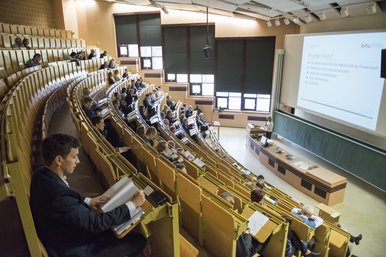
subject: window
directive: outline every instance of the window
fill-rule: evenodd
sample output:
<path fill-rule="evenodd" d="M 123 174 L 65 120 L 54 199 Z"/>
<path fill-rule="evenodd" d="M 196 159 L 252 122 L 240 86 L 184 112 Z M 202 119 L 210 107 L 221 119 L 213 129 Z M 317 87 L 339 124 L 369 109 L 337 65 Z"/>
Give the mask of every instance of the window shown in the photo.
<path fill-rule="evenodd" d="M 129 57 L 139 57 L 138 44 L 129 44 L 128 47 L 129 53 Z"/>
<path fill-rule="evenodd" d="M 191 87 L 190 92 L 191 95 L 214 96 L 214 75 L 212 74 L 190 74 L 189 77 L 189 82 Z M 195 90 L 193 90 L 193 85 L 195 88 Z M 200 86 L 200 89 L 196 88 Z"/>
<path fill-rule="evenodd" d="M 186 74 L 177 74 L 177 83 L 188 83 L 188 75 Z"/>
<path fill-rule="evenodd" d="M 229 93 L 229 105 L 228 109 L 233 110 L 241 110 L 241 93 Z"/>
<path fill-rule="evenodd" d="M 193 95 L 201 95 L 201 85 L 192 84 L 191 87 L 191 91 Z"/>
<path fill-rule="evenodd" d="M 228 99 L 229 93 L 227 92 L 216 92 L 216 98 L 217 108 L 228 109 Z"/>
<path fill-rule="evenodd" d="M 252 110 L 252 111 L 256 110 L 256 101 L 257 95 L 255 94 L 244 94 L 244 105 L 243 109 L 246 110 Z"/>
<path fill-rule="evenodd" d="M 142 68 L 147 69 L 163 69 L 162 51 L 162 47 L 160 46 L 141 46 L 140 49 L 141 60 L 142 64 Z"/>
<path fill-rule="evenodd" d="M 267 112 L 271 111 L 270 110 L 270 97 L 272 97 L 268 94 L 258 94 L 257 96 L 256 107 L 256 111 Z"/>
<path fill-rule="evenodd" d="M 168 73 L 166 78 L 167 82 L 175 82 L 176 80 L 176 74 Z"/>
<path fill-rule="evenodd" d="M 202 95 L 205 96 L 213 96 L 214 94 L 214 85 L 212 82 L 211 84 L 207 83 L 203 83 L 202 86 Z"/>

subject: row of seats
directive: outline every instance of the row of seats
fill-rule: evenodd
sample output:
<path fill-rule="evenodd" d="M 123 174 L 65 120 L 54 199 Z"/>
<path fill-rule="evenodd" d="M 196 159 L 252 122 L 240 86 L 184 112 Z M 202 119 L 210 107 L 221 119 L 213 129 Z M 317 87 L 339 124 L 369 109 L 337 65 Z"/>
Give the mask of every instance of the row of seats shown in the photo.
<path fill-rule="evenodd" d="M 182 226 L 207 250 L 214 256 L 235 256 L 236 249 L 235 247 L 238 236 L 244 231 L 248 217 L 255 211 L 259 211 L 268 215 L 270 219 L 265 228 L 259 232 L 259 238 L 263 243 L 275 228 L 276 232 L 268 246 L 271 250 L 273 256 L 282 256 L 284 253 L 282 248 L 275 247 L 276 243 L 285 240 L 286 232 L 286 225 L 280 217 L 268 213 L 259 206 L 246 204 L 244 213 L 231 209 L 228 204 L 219 196 L 217 192 L 212 191 L 208 185 L 211 181 L 195 164 L 191 163 L 186 158 L 184 161 L 188 174 L 181 172 L 176 168 L 166 159 L 158 154 L 153 148 L 149 146 L 140 138 L 122 121 L 120 116 L 113 112 L 112 113 L 113 124 L 125 143 L 131 148 L 141 163 L 145 164 L 149 170 L 149 174 L 154 182 L 158 184 L 176 200 L 179 202 L 182 214 Z M 144 95 L 152 90 L 151 86 L 140 95 L 139 103 Z M 119 92 L 122 86 L 127 86 L 123 83 L 113 91 Z M 140 124 L 147 126 L 142 120 Z M 111 92 L 109 98 L 110 99 L 113 92 Z M 176 144 L 180 143 L 176 140 Z"/>
<path fill-rule="evenodd" d="M 350 237 L 349 233 L 332 224 L 327 221 L 323 226 L 314 231 L 301 222 L 296 221 L 298 219 L 294 219 L 296 222 L 291 224 L 291 228 L 298 234 L 300 238 L 306 241 L 315 235 L 317 242 L 325 242 L 321 244 L 317 244 L 317 249 L 326 256 L 339 256 L 344 257 L 346 253 L 348 245 L 348 240 Z M 277 205 L 275 205 L 269 201 L 265 201 L 265 204 L 271 209 L 283 215 L 283 214 L 294 217 L 290 212 L 293 207 L 300 207 L 298 206 L 293 206 L 292 198 L 273 187 L 270 189 L 265 189 L 267 195 L 273 196 L 279 200 Z M 227 190 L 232 189 L 235 182 L 230 180 L 230 179 L 235 177 L 228 177 L 227 179 L 221 178 L 224 174 L 220 176 L 220 173 L 215 174 L 209 168 L 208 172 L 209 172 L 227 185 Z M 218 142 L 210 145 L 206 144 L 206 141 L 199 134 L 196 138 L 203 143 L 199 144 L 205 147 L 209 150 L 216 150 L 211 153 L 217 154 L 219 153 L 218 148 L 214 149 L 210 149 L 212 145 L 215 145 L 216 147 L 221 146 Z M 232 191 L 241 196 L 241 191 Z M 227 166 L 223 166 L 222 171 L 227 170 Z M 212 140 L 217 141 L 217 139 L 212 135 Z M 249 195 L 245 195 L 245 197 L 249 197 Z M 213 131 L 209 132 L 213 134 Z M 229 169 L 228 171 L 225 173 L 229 173 Z M 194 117 L 191 119 L 195 120 Z M 224 157 L 223 153 L 221 156 Z"/>
<path fill-rule="evenodd" d="M 35 146 L 36 140 L 33 136 L 36 130 L 37 121 L 41 119 L 39 115 L 50 95 L 57 89 L 67 85 L 79 76 L 86 74 L 88 71 L 97 70 L 104 59 L 97 60 L 92 60 L 82 61 L 80 67 L 73 63 L 62 63 L 55 66 L 44 68 L 24 77 L 17 86 L 12 89 L 3 99 L 1 103 L 2 112 L 1 121 L 0 146 L 1 150 L 1 182 L 0 192 L 1 200 L 5 200 L 11 197 L 15 198 L 24 230 L 25 235 L 31 256 L 48 256 L 37 237 L 29 205 L 29 190 L 31 178 L 31 167 L 33 164 L 32 156 L 37 147 Z"/>
<path fill-rule="evenodd" d="M 19 34 L 10 34 L 2 33 L 0 36 L 0 48 L 12 48 L 12 46 L 15 42 L 15 39 L 18 37 L 23 40 L 24 38 L 29 39 L 30 44 L 29 45 L 31 49 L 36 49 L 59 48 L 85 48 L 86 44 L 85 40 L 81 39 L 65 38 L 57 37 L 53 37 L 35 36 Z"/>
<path fill-rule="evenodd" d="M 86 87 L 95 95 L 100 95 L 99 91 L 106 91 L 107 87 L 107 71 L 103 70 L 93 74 L 74 87 L 69 89 L 67 93 L 67 97 L 72 118 L 78 129 L 83 146 L 86 152 L 94 163 L 99 172 L 99 176 L 104 179 L 106 188 L 110 186 L 123 176 L 130 176 L 139 188 L 143 188 L 147 185 L 151 186 L 154 190 L 163 191 L 157 186 L 144 176 L 108 143 L 108 142 L 92 125 L 81 109 L 82 89 Z M 149 241 L 153 249 L 157 249 L 154 256 L 180 256 L 180 243 L 184 246 L 181 250 L 190 252 L 189 243 L 179 235 L 178 226 L 178 204 L 172 204 L 172 199 L 169 197 L 167 203 L 160 206 L 153 206 L 146 200 L 148 207 L 143 207 L 146 213 L 141 223 L 141 228 L 142 232 L 146 237 L 150 237 Z M 124 71 L 121 67 L 120 72 Z M 191 256 L 183 254 L 182 256 Z"/>
<path fill-rule="evenodd" d="M 60 29 L 46 28 L 22 25 L 14 24 L 0 23 L 0 33 L 1 33 L 28 35 L 46 37 L 50 37 L 65 38 L 72 39 L 73 37 L 73 32 L 69 30 Z"/>

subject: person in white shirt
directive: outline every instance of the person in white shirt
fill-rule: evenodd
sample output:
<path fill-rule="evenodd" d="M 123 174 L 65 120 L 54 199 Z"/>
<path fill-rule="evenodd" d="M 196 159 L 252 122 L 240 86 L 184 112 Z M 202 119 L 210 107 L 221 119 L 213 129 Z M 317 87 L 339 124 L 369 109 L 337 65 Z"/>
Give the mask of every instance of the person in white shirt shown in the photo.
<path fill-rule="evenodd" d="M 266 124 L 265 122 L 266 136 L 267 138 L 271 139 L 272 131 L 273 131 L 273 127 L 274 123 L 273 124 L 272 118 L 273 117 L 269 116 L 266 118 L 267 120 Z"/>

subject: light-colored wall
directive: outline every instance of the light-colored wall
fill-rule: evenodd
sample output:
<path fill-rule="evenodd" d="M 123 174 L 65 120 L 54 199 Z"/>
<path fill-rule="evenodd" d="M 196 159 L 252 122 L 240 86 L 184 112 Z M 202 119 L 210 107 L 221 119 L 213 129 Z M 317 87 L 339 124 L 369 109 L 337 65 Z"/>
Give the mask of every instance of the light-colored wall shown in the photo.
<path fill-rule="evenodd" d="M 159 11 L 158 8 L 128 5 L 124 4 L 104 2 L 105 1 L 85 1 L 63 0 L 63 11 L 66 22 L 66 29 L 72 29 L 79 38 L 85 39 L 88 45 L 94 45 L 109 52 L 109 54 L 116 57 L 116 45 L 115 30 L 113 14 L 143 12 L 148 12 Z M 248 37 L 271 36 L 276 36 L 276 48 L 282 48 L 284 44 L 284 38 L 285 34 L 295 34 L 299 32 L 299 27 L 293 24 L 286 26 L 268 28 L 264 22 L 251 19 L 250 20 L 216 15 L 209 15 L 209 22 L 215 23 L 215 37 Z M 161 11 L 161 24 L 206 23 L 206 14 L 174 10 L 169 10 L 169 14 L 165 14 Z M 75 12 L 78 19 L 72 18 Z M 76 20 L 77 24 L 73 24 Z"/>
<path fill-rule="evenodd" d="M 40 27 L 58 28 L 61 29 L 63 24 L 62 19 L 63 15 L 59 13 L 60 9 L 58 6 L 57 0 L 0 0 L 0 22 L 14 24 L 19 24 Z"/>

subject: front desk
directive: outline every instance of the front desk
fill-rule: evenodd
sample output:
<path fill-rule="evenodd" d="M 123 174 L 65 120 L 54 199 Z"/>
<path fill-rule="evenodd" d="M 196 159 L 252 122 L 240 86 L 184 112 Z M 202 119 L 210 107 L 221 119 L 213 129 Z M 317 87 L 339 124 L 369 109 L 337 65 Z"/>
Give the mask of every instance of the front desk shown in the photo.
<path fill-rule="evenodd" d="M 296 157 L 292 160 L 287 159 L 287 152 L 276 152 L 276 146 L 263 147 L 262 144 L 255 139 L 249 136 L 248 144 L 250 150 L 254 152 L 258 157 L 261 163 L 278 176 L 317 201 L 330 206 L 343 202 L 345 190 L 347 182 L 346 178 L 322 167 L 316 166 L 311 164 L 306 160 Z"/>

